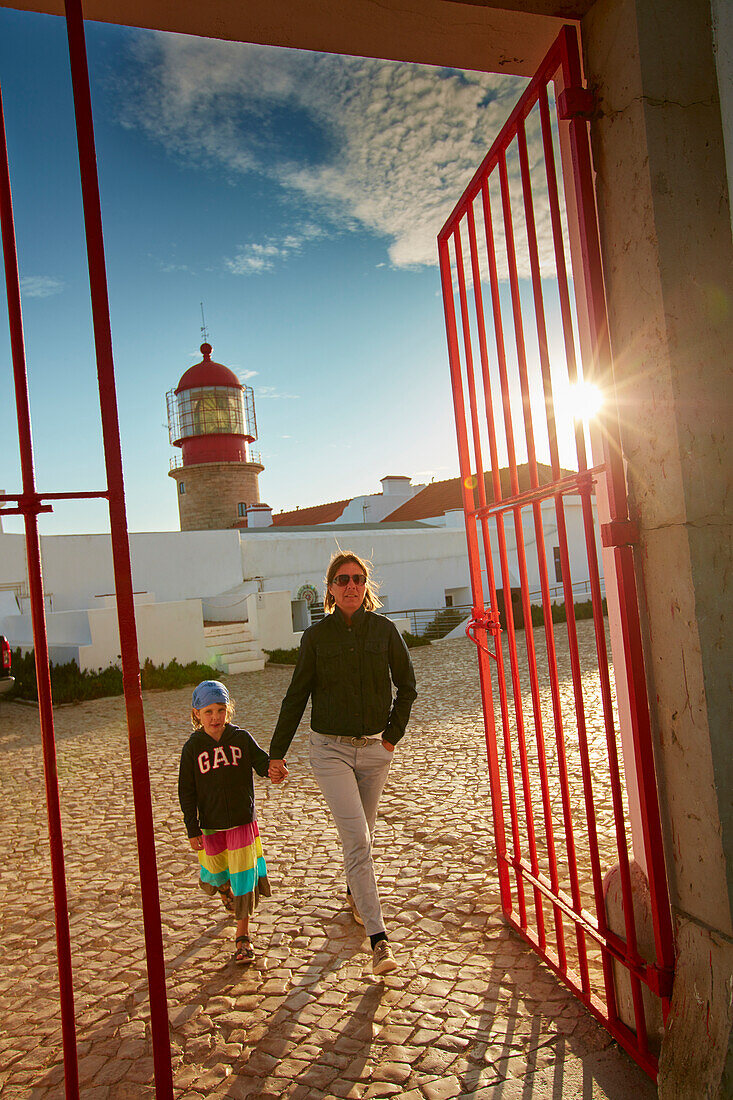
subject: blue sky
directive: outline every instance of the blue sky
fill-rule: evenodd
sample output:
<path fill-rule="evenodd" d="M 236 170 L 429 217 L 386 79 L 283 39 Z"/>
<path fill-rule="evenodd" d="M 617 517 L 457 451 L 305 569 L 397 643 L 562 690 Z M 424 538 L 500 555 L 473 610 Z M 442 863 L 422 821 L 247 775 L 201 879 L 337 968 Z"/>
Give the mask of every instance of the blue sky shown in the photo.
<path fill-rule="evenodd" d="M 277 511 L 378 491 L 381 476 L 406 473 L 418 482 L 455 476 L 458 470 L 435 237 L 524 86 L 521 79 L 166 35 L 87 23 L 87 39 L 94 109 L 129 525 L 131 530 L 178 529 L 175 484 L 166 476 L 174 451 L 167 438 L 165 394 L 199 355 L 202 300 L 214 356 L 254 387 L 262 462 L 261 497 Z M 65 24 L 62 19 L 0 9 L 0 67 L 16 221 L 38 485 L 43 492 L 93 490 L 105 484 Z M 0 333 L 0 488 L 20 492 L 17 436 L 5 308 Z M 42 533 L 105 530 L 108 516 L 102 502 L 69 502 L 40 520 Z M 20 520 L 5 519 L 5 530 L 20 530 Z"/>

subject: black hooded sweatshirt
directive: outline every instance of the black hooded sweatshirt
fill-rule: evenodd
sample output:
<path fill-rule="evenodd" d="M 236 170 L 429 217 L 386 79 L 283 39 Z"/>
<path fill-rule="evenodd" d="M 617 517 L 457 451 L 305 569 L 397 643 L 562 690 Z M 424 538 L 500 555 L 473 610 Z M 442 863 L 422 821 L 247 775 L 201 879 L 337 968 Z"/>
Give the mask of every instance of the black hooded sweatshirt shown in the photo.
<path fill-rule="evenodd" d="M 224 830 L 252 822 L 255 812 L 252 768 L 263 778 L 267 773 L 270 758 L 247 731 L 227 723 L 219 741 L 212 738 L 202 728 L 193 732 L 183 747 L 180 762 L 178 792 L 188 838 L 200 836 L 203 830 Z"/>

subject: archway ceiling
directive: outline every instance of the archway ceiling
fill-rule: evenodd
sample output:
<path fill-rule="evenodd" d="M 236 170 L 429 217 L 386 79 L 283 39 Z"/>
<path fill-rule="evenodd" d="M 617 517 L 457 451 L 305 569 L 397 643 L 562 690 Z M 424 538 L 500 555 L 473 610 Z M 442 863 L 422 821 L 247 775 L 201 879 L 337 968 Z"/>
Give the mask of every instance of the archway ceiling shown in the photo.
<path fill-rule="evenodd" d="M 411 61 L 530 76 L 558 32 L 562 21 L 581 19 L 596 0 L 348 0 L 207 0 L 206 5 L 197 0 L 85 0 L 83 7 L 86 19 L 214 38 L 406 61 Z M 0 1 L 1 6 L 62 16 L 64 0 L 32 0 L 28 3 Z"/>

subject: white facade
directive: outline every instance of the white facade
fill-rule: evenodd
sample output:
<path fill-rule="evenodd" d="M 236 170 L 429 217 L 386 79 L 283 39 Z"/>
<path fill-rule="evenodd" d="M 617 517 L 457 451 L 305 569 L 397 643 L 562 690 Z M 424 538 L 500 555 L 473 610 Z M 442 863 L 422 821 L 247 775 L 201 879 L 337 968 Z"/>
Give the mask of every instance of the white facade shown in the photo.
<path fill-rule="evenodd" d="M 141 663 L 148 657 L 155 663 L 207 661 L 204 621 L 247 621 L 261 648 L 287 648 L 297 644 L 303 620 L 299 588 L 312 584 L 323 599 L 326 568 L 333 552 L 348 549 L 371 561 L 387 614 L 472 603 L 462 515 L 447 514 L 440 527 L 407 523 L 403 528 L 364 524 L 311 527 L 130 534 L 130 547 Z M 100 668 L 118 662 L 119 651 L 111 545 L 107 535 L 42 536 L 41 547 L 51 659 L 55 661 L 77 659 L 81 668 Z M 0 629 L 15 647 L 33 645 L 23 535 L 0 533 Z M 586 599 L 588 570 L 579 498 L 565 498 L 571 568 L 576 600 Z M 554 571 L 554 548 L 558 543 L 554 504 L 546 500 L 541 507 L 551 598 L 562 600 L 562 589 Z M 532 511 L 523 510 L 523 525 L 528 584 L 539 603 L 540 579 Z M 512 521 L 506 518 L 509 577 L 512 588 L 519 587 L 520 573 Z M 498 551 L 492 534 L 492 558 L 496 583 L 502 584 Z M 488 588 L 483 568 L 484 600 L 488 603 Z"/>
<path fill-rule="evenodd" d="M 334 523 L 340 525 L 351 525 L 380 522 L 415 495 L 425 488 L 424 484 L 412 485 L 409 476 L 388 476 L 381 479 L 382 493 L 364 495 L 353 498 L 346 506 L 344 510 Z"/>

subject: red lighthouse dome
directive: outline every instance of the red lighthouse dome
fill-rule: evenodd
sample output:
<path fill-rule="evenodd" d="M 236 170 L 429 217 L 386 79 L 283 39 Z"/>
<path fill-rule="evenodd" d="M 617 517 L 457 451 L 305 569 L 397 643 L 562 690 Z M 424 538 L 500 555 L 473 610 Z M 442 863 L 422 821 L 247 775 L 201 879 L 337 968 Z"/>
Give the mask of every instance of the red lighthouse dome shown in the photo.
<path fill-rule="evenodd" d="M 169 437 L 172 445 L 181 449 L 181 458 L 172 461 L 170 475 L 177 483 L 181 530 L 219 529 L 242 525 L 246 521 L 248 508 L 259 503 L 258 475 L 263 469 L 258 456 L 250 453 L 250 445 L 257 437 L 253 389 L 240 382 L 235 373 L 226 366 L 211 359 L 212 345 L 205 343 L 201 345 L 203 359 L 184 372 L 176 388 L 167 394 Z"/>
<path fill-rule="evenodd" d="M 225 366 L 211 359 L 212 346 L 208 343 L 203 343 L 200 347 L 203 357 L 202 361 L 192 366 L 183 374 L 175 391 L 176 395 L 184 390 L 218 386 L 231 387 L 239 389 L 243 388 L 234 372 Z"/>
<path fill-rule="evenodd" d="M 205 342 L 200 349 L 204 358 L 184 373 L 175 390 L 168 394 L 169 435 L 172 445 L 181 447 L 183 465 L 214 462 L 250 462 L 248 445 L 256 439 L 256 427 L 253 390 L 241 384 L 234 372 L 225 366 L 211 359 L 212 346 Z"/>

